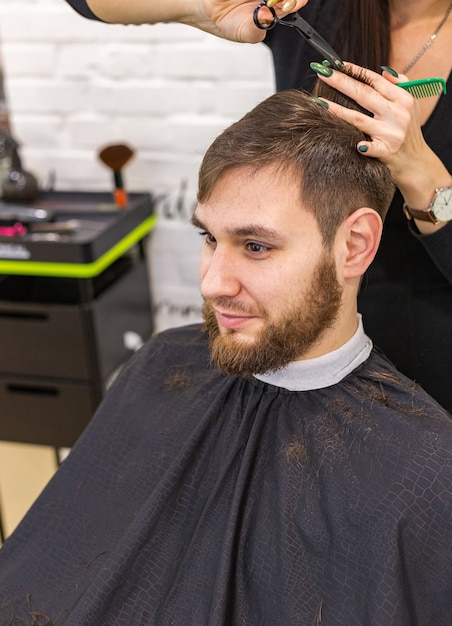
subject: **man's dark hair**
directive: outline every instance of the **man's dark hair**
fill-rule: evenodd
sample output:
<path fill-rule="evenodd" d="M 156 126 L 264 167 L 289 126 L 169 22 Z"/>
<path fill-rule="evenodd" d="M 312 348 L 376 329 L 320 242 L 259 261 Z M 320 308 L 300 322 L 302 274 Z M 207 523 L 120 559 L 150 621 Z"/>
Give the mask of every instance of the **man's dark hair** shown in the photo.
<path fill-rule="evenodd" d="M 297 90 L 289 90 L 272 95 L 217 137 L 205 154 L 199 173 L 198 202 L 206 202 L 222 174 L 235 168 L 247 168 L 251 176 L 265 166 L 271 166 L 276 175 L 280 172 L 287 172 L 299 181 L 301 196 L 300 204 L 316 216 L 325 244 L 330 247 L 334 239 L 337 229 L 346 217 L 358 208 L 366 206 L 375 209 L 384 219 L 394 192 L 394 186 L 388 168 L 378 160 L 359 155 L 356 144 L 367 137 L 360 131 L 312 100 L 310 96 Z"/>

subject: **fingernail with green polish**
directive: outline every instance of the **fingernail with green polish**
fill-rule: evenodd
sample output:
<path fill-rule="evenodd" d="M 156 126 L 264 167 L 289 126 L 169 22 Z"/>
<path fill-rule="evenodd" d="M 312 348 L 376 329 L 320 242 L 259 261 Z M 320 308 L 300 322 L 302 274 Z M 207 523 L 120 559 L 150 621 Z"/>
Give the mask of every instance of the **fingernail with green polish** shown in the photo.
<path fill-rule="evenodd" d="M 319 74 L 325 77 L 329 77 L 333 74 L 333 70 L 332 70 L 328 67 L 326 67 L 320 63 L 316 62 L 311 62 L 310 65 L 311 69 L 318 74 Z"/>
<path fill-rule="evenodd" d="M 368 146 L 366 145 L 360 145 L 358 148 L 358 150 L 362 153 L 364 153 L 368 151 Z"/>
<path fill-rule="evenodd" d="M 327 109 L 329 108 L 329 106 L 328 102 L 316 97 L 312 97 L 311 100 L 312 102 L 322 106 L 323 107 Z"/>
<path fill-rule="evenodd" d="M 387 66 L 381 66 L 381 69 L 384 71 L 386 71 L 394 77 L 398 78 L 398 73 L 393 69 Z"/>
<path fill-rule="evenodd" d="M 323 60 L 322 63 L 323 66 L 326 67 L 331 67 L 331 65 L 330 61 L 326 60 Z"/>

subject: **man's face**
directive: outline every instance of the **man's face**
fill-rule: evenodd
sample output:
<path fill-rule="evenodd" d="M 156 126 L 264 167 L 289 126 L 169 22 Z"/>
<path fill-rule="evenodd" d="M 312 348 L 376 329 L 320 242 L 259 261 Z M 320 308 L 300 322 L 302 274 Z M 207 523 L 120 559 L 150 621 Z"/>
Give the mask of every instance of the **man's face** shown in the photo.
<path fill-rule="evenodd" d="M 252 175 L 244 169 L 226 172 L 217 183 L 209 200 L 197 208 L 192 222 L 203 230 L 205 239 L 200 262 L 201 291 L 205 302 L 203 313 L 211 344 L 212 359 L 219 368 L 232 375 L 245 376 L 277 370 L 291 361 L 316 356 L 329 350 L 322 345 L 326 331 L 332 327 L 340 310 L 342 290 L 338 282 L 334 260 L 324 247 L 315 217 L 300 206 L 299 186 L 287 175 L 276 174 L 269 166 Z"/>

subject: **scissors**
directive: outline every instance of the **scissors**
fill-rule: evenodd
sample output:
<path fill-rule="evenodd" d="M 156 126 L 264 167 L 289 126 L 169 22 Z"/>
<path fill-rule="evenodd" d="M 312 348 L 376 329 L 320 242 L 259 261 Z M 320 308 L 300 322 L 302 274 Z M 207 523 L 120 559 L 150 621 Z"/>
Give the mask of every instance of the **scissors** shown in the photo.
<path fill-rule="evenodd" d="M 339 56 L 323 37 L 319 35 L 312 26 L 297 13 L 293 13 L 281 18 L 277 17 L 275 9 L 271 6 L 267 6 L 267 0 L 263 0 L 254 10 L 253 19 L 256 26 L 260 29 L 265 30 L 269 30 L 273 28 L 278 24 L 294 28 L 305 40 L 338 70 L 343 70 L 345 66 L 343 62 Z M 267 15 L 262 18 L 262 9 L 265 8 Z M 267 12 L 271 12 L 269 16 Z"/>

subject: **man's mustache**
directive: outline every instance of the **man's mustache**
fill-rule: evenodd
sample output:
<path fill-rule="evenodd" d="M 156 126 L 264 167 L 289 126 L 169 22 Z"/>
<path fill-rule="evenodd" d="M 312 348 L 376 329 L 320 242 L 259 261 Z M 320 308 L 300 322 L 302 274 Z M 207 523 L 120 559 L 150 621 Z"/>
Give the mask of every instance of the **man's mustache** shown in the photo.
<path fill-rule="evenodd" d="M 217 309 L 223 312 L 233 312 L 234 314 L 248 316 L 262 316 L 263 312 L 259 307 L 248 304 L 234 298 L 220 297 L 222 298 L 213 299 L 203 298 L 205 305 L 206 306 L 211 309 Z"/>

